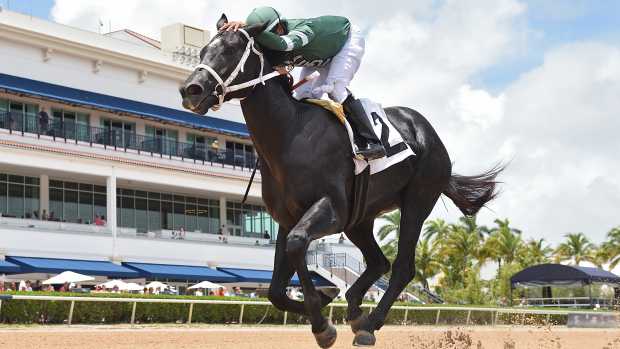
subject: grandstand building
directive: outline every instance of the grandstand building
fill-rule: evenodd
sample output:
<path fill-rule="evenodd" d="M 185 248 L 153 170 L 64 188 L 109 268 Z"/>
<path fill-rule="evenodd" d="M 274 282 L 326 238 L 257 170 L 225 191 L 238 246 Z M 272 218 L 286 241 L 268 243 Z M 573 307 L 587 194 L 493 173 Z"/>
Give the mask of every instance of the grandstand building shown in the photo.
<path fill-rule="evenodd" d="M 209 31 L 177 23 L 162 29 L 160 42 L 127 29 L 101 35 L 2 9 L 0 16 L 0 274 L 18 274 L 41 279 L 59 271 L 70 270 L 96 276 L 100 279 L 123 277 L 164 280 L 185 283 L 201 280 L 262 285 L 269 283 L 278 226 L 266 211 L 261 200 L 260 173 L 255 180 L 246 205 L 241 203 L 256 157 L 238 105 L 228 103 L 219 111 L 201 117 L 183 110 L 178 89 L 198 61 L 198 51 L 210 38 Z M 346 272 L 358 274 L 363 268 L 362 257 L 350 243 L 322 243 L 320 257 L 314 252 L 315 272 L 338 285 L 348 284 Z M 356 267 L 328 273 L 321 269 L 326 251 Z"/>

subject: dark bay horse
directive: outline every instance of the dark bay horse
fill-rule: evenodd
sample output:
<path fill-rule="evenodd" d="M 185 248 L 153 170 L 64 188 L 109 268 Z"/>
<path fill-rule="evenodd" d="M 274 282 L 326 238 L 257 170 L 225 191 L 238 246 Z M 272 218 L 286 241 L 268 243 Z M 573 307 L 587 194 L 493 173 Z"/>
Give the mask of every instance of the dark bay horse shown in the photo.
<path fill-rule="evenodd" d="M 321 313 L 321 309 L 332 301 L 334 296 L 315 290 L 307 268 L 306 251 L 311 241 L 343 231 L 348 224 L 351 210 L 354 175 L 351 146 L 345 129 L 334 116 L 322 108 L 294 100 L 285 77 L 278 77 L 252 38 L 263 30 L 265 26 L 253 26 L 236 31 L 218 33 L 201 51 L 201 63 L 188 78 L 180 90 L 185 107 L 203 116 L 210 108 L 232 98 L 242 99 L 241 106 L 252 140 L 261 159 L 262 196 L 269 213 L 279 224 L 272 282 L 267 296 L 277 309 L 307 315 L 312 323 L 312 331 L 320 347 L 328 348 L 336 341 L 336 329 Z M 354 345 L 375 345 L 374 331 L 380 329 L 394 301 L 415 275 L 414 253 L 423 224 L 442 193 L 450 198 L 465 215 L 473 215 L 495 196 L 496 176 L 503 170 L 499 166 L 477 176 L 461 176 L 452 173 L 450 158 L 442 142 L 428 121 L 416 111 L 405 107 L 390 107 L 385 109 L 389 119 L 417 155 L 370 177 L 368 198 L 363 218 L 344 233 L 363 253 L 367 268 L 345 294 L 348 305 L 347 318 L 355 334 Z M 377 306 L 367 317 L 360 308 L 364 295 L 379 277 L 389 271 L 390 264 L 383 254 L 373 234 L 373 222 L 379 214 L 398 208 L 402 211 L 397 256 L 393 264 L 389 287 Z M 304 302 L 296 301 L 286 297 L 286 287 L 296 271 L 303 287 Z M 218 30 L 227 20 L 223 14 L 217 25 Z"/>

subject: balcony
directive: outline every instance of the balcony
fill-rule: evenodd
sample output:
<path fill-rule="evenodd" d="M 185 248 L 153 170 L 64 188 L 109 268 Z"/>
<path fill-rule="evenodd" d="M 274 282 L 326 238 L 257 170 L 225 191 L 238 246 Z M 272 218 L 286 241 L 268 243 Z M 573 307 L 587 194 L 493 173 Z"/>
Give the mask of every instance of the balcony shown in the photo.
<path fill-rule="evenodd" d="M 117 236 L 122 237 L 155 240 L 165 240 L 179 242 L 210 243 L 219 243 L 235 245 L 258 246 L 271 246 L 276 242 L 269 239 L 245 236 L 224 235 L 194 231 L 180 232 L 177 230 L 171 230 L 163 229 L 155 231 L 141 232 L 134 228 L 117 227 Z M 87 224 L 73 223 L 58 221 L 49 221 L 34 219 L 25 219 L 8 217 L 0 215 L 0 229 L 8 229 L 21 231 L 25 230 L 54 233 L 92 234 L 110 236 L 110 229 L 106 226 L 100 226 L 92 224 Z"/>
<path fill-rule="evenodd" d="M 236 170 L 247 171 L 252 170 L 256 160 L 255 154 L 244 151 L 235 151 L 235 149 L 221 149 L 201 143 L 186 143 L 159 136 L 141 135 L 134 132 L 101 127 L 91 126 L 74 122 L 67 122 L 60 120 L 51 120 L 47 123 L 42 122 L 38 116 L 34 114 L 7 112 L 0 112 L 0 129 L 4 129 L 13 134 L 34 136 L 38 138 L 45 137 L 56 142 L 72 143 L 92 147 L 96 145 L 105 149 L 128 152 L 129 151 L 136 152 L 141 155 L 163 158 L 176 159 L 183 161 L 190 161 L 197 164 L 226 167 L 231 167 Z"/>

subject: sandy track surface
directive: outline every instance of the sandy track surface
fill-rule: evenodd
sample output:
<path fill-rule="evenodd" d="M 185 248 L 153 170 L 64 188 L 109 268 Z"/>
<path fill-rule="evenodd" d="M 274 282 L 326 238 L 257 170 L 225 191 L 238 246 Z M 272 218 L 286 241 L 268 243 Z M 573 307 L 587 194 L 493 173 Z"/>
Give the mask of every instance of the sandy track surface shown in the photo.
<path fill-rule="evenodd" d="M 48 327 L 0 327 L 0 348 L 68 348 L 128 349 L 157 348 L 219 348 L 226 349 L 249 348 L 280 348 L 293 349 L 318 348 L 308 327 L 253 327 L 197 326 L 188 327 L 178 326 L 147 326 L 141 327 L 115 326 L 52 326 Z M 518 328 L 502 327 L 451 327 L 387 326 L 377 333 L 377 349 L 386 348 L 408 348 L 417 349 L 446 348 L 454 349 L 479 348 L 491 348 L 510 349 L 523 348 L 564 349 L 568 348 L 605 349 L 620 349 L 620 330 L 570 329 L 560 327 L 548 328 L 522 327 Z M 333 348 L 351 348 L 353 336 L 348 327 L 338 326 L 338 339 Z"/>

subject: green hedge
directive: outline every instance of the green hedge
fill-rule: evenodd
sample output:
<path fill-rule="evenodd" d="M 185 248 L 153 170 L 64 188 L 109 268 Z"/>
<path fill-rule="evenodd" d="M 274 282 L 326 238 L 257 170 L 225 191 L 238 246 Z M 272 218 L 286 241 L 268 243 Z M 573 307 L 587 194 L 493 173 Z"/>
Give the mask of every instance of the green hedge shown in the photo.
<path fill-rule="evenodd" d="M 71 301 L 20 300 L 4 300 L 0 312 L 0 323 L 11 324 L 66 324 Z M 109 302 L 79 302 L 75 302 L 72 324 L 101 324 L 130 323 L 133 303 Z M 157 323 L 186 323 L 189 312 L 189 304 L 161 303 L 140 303 L 136 307 L 135 322 L 144 324 Z M 193 304 L 192 323 L 227 324 L 238 324 L 241 305 L 229 304 Z M 110 294 L 85 294 L 37 292 L 22 293 L 18 292 L 11 292 L 7 294 L 59 296 L 119 298 L 178 299 L 265 301 L 267 299 L 251 299 L 240 297 L 209 297 L 154 295 Z M 269 305 L 244 305 L 243 324 L 283 324 L 284 313 Z M 436 323 L 437 309 L 430 306 L 422 310 L 408 311 L 406 324 L 415 325 L 431 325 Z M 441 310 L 439 324 L 465 325 L 467 321 L 467 311 Z M 486 311 L 471 311 L 470 325 L 490 325 L 493 321 L 494 313 Z M 520 324 L 524 322 L 524 315 L 500 313 L 497 319 L 499 324 Z M 392 309 L 386 319 L 386 324 L 404 324 L 405 309 Z M 334 307 L 332 313 L 332 321 L 337 324 L 344 324 L 346 317 L 346 307 Z M 537 325 L 546 323 L 546 315 L 525 315 L 525 324 Z M 308 318 L 288 312 L 287 317 L 287 324 L 308 324 Z M 552 315 L 549 321 L 554 324 L 566 324 L 567 315 Z M 331 308 L 327 307 L 322 310 L 323 316 L 328 316 Z M 368 314 L 369 308 L 362 308 Z"/>

